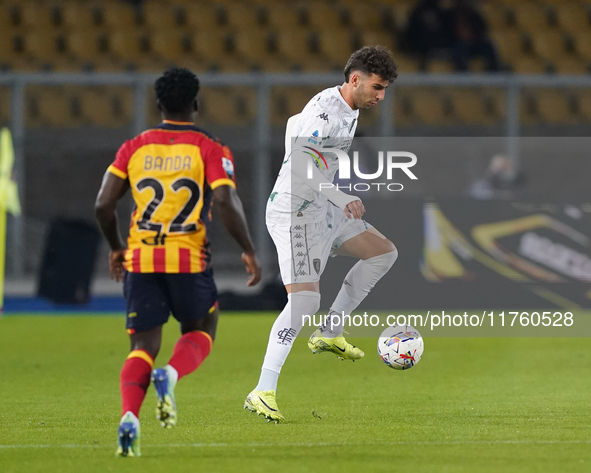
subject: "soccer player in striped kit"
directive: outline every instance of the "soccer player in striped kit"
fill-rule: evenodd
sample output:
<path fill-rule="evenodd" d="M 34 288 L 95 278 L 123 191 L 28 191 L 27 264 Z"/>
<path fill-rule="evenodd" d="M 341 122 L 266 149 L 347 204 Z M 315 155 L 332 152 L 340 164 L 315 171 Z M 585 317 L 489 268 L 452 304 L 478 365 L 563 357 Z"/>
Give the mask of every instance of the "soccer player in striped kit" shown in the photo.
<path fill-rule="evenodd" d="M 161 124 L 124 143 L 106 172 L 95 205 L 96 214 L 102 231 L 110 246 L 110 269 L 112 278 L 124 281 L 124 293 L 127 303 L 127 328 L 131 342 L 131 351 L 121 370 L 122 417 L 119 428 L 118 456 L 140 456 L 140 433 L 139 412 L 151 379 L 157 394 L 157 416 L 163 427 L 170 428 L 176 424 L 177 416 L 174 388 L 177 381 L 197 369 L 211 351 L 218 319 L 217 292 L 212 272 L 207 229 L 211 216 L 212 199 L 225 227 L 243 249 L 242 260 L 250 277 L 246 285 L 251 286 L 261 281 L 261 270 L 256 258 L 240 199 L 236 192 L 233 157 L 228 147 L 192 123 L 197 109 L 198 79 L 192 72 L 181 68 L 170 68 L 155 83 L 156 96 L 163 119 Z M 159 351 L 163 324 L 168 320 L 170 313 L 179 321 L 182 334 L 167 365 L 154 370 L 154 361 Z M 115 210 L 117 202 L 130 188 L 135 203 L 127 245 L 120 237 Z"/>

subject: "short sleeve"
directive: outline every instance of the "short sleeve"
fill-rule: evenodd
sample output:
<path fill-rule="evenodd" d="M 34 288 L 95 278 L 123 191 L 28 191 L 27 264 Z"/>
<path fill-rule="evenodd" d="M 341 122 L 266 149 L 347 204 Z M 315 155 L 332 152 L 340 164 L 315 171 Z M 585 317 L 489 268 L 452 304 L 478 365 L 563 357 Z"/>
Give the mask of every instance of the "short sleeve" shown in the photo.
<path fill-rule="evenodd" d="M 108 167 L 108 171 L 117 176 L 123 179 L 127 179 L 128 175 L 128 164 L 130 159 L 132 155 L 130 141 L 126 141 L 119 149 L 116 155 L 115 161 Z"/>
<path fill-rule="evenodd" d="M 234 159 L 230 149 L 226 146 L 218 142 L 211 142 L 206 148 L 202 156 L 205 164 L 205 174 L 206 180 L 212 190 L 223 185 L 228 185 L 236 189 L 235 181 L 234 164 Z"/>

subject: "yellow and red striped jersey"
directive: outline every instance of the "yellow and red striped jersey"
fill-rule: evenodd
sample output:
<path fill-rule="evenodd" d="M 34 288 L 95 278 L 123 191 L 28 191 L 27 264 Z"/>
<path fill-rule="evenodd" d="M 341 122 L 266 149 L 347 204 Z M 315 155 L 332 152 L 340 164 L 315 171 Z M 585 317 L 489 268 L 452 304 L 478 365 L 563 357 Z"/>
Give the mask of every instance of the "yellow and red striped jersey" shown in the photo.
<path fill-rule="evenodd" d="M 122 145 L 108 171 L 123 179 L 128 179 L 135 205 L 132 217 L 124 266 L 130 272 L 153 273 L 196 273 L 204 271 L 209 266 L 211 258 L 207 234 L 207 226 L 211 219 L 212 190 L 222 185 L 235 186 L 233 157 L 230 150 L 209 134 L 190 123 L 166 121 L 162 124 L 137 136 Z"/>

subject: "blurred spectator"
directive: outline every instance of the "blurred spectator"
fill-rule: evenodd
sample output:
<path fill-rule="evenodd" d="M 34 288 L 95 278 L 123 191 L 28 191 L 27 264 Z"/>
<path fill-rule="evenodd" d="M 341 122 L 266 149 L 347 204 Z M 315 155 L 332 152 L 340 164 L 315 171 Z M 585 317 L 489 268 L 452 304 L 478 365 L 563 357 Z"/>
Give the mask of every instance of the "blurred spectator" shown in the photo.
<path fill-rule="evenodd" d="M 415 7 L 410 14 L 407 24 L 406 29 L 403 34 L 403 38 L 408 51 L 417 54 L 421 63 L 421 68 L 424 70 L 429 59 L 436 57 L 449 56 L 449 51 L 453 44 L 452 26 L 450 14 L 450 11 L 444 8 L 441 0 L 421 0 Z"/>
<path fill-rule="evenodd" d="M 471 59 L 478 57 L 484 58 L 487 71 L 499 71 L 499 63 L 497 53 L 488 35 L 488 27 L 484 18 L 478 11 L 471 0 L 420 0 L 410 14 L 403 36 L 405 47 L 409 52 L 416 54 L 419 58 L 421 69 L 425 69 L 429 60 L 435 58 L 452 60 L 456 71 L 467 71 Z"/>
<path fill-rule="evenodd" d="M 484 18 L 478 11 L 474 5 L 472 0 L 456 0 L 456 4 L 450 13 L 450 19 L 452 30 L 453 45 L 452 50 L 452 57 L 456 71 L 468 71 L 469 62 L 473 58 L 480 57 L 484 59 L 487 71 L 499 71 L 499 66 L 498 57 L 495 49 L 488 35 L 488 27 Z"/>
<path fill-rule="evenodd" d="M 467 190 L 466 194 L 471 198 L 484 200 L 496 198 L 501 199 L 513 199 L 521 196 L 525 189 L 525 185 L 526 181 L 524 173 L 516 168 L 510 159 L 503 155 L 497 155 L 492 158 L 484 177 L 474 182 Z"/>

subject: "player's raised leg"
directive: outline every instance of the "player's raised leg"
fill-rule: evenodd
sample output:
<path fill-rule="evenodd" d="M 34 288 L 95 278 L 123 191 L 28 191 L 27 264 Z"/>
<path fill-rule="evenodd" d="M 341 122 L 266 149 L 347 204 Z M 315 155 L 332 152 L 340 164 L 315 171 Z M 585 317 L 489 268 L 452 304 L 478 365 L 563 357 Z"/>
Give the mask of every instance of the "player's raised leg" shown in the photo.
<path fill-rule="evenodd" d="M 272 327 L 259 381 L 256 387 L 246 398 L 244 408 L 265 416 L 268 421 L 283 422 L 284 418 L 277 406 L 276 397 L 277 382 L 283 365 L 293 345 L 294 340 L 302 329 L 304 315 L 314 315 L 320 306 L 320 295 L 318 291 L 318 282 L 285 285 L 288 292 L 288 301 L 285 307 L 276 320 Z"/>
<path fill-rule="evenodd" d="M 130 334 L 131 351 L 124 364 L 120 374 L 122 403 L 122 416 L 118 431 L 118 440 L 119 444 L 116 454 L 120 456 L 140 456 L 140 431 L 139 412 L 150 383 L 150 373 L 154 365 L 154 360 L 160 348 L 162 325 L 149 330 Z"/>
<path fill-rule="evenodd" d="M 390 269 L 398 257 L 398 252 L 395 245 L 373 227 L 365 231 L 342 243 L 337 252 L 340 255 L 356 257 L 360 259 L 348 273 L 324 323 L 311 337 L 308 344 L 312 352 L 329 351 L 342 358 L 351 359 L 357 359 L 364 355 L 356 348 L 347 343 L 343 336 L 343 315 L 350 315 L 366 297 L 374 286 Z"/>

